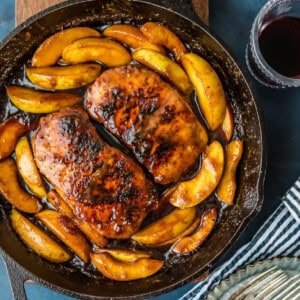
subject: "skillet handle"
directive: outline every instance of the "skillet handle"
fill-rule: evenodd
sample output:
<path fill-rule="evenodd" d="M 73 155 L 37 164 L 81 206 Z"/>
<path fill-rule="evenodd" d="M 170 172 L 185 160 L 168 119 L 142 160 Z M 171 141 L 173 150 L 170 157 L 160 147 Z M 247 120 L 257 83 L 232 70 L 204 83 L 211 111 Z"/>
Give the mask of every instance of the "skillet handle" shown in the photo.
<path fill-rule="evenodd" d="M 160 5 L 173 11 L 181 15 L 190 19 L 195 22 L 199 22 L 199 20 L 204 24 L 207 26 L 209 25 L 209 0 L 143 0 L 143 1 L 151 3 L 158 5 Z"/>
<path fill-rule="evenodd" d="M 209 0 L 192 0 L 193 7 L 198 16 L 201 20 L 206 26 L 209 26 Z"/>
<path fill-rule="evenodd" d="M 25 281 L 29 279 L 28 277 L 29 277 L 28 273 L 18 265 L 11 259 L 6 258 L 5 261 L 6 268 L 7 270 L 10 283 L 10 285 L 13 297 L 14 300 L 25 300 L 27 299 L 24 286 Z"/>

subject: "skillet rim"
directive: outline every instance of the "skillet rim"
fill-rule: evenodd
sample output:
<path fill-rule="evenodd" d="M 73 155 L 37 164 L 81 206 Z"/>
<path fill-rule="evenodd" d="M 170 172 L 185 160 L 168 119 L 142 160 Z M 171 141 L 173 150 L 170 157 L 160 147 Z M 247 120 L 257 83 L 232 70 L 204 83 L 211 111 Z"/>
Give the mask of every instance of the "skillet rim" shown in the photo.
<path fill-rule="evenodd" d="M 262 116 L 260 109 L 256 100 L 258 98 L 255 94 L 253 86 L 244 69 L 233 54 L 231 53 L 230 48 L 225 42 L 209 30 L 207 26 L 192 19 L 184 16 L 178 12 L 158 4 L 156 0 L 139 1 L 137 0 L 130 0 L 129 2 L 145 3 L 149 5 L 153 5 L 161 10 L 168 10 L 173 14 L 178 15 L 188 21 L 193 23 L 203 31 L 206 35 L 210 36 L 234 63 L 239 71 L 243 81 L 247 87 L 251 97 L 251 101 L 254 105 L 258 118 L 259 137 L 262 143 L 261 146 L 260 165 L 259 175 L 257 179 L 256 194 L 257 201 L 256 205 L 246 218 L 245 216 L 239 227 L 226 245 L 218 255 L 213 258 L 209 264 L 201 269 L 196 273 L 188 276 L 180 282 L 175 283 L 164 288 L 141 295 L 131 296 L 124 296 L 116 297 L 116 299 L 124 299 L 124 297 L 134 299 L 147 296 L 154 296 L 177 288 L 199 276 L 199 274 L 211 268 L 221 256 L 224 256 L 241 235 L 245 228 L 260 210 L 263 202 L 263 187 L 266 168 L 266 153 L 265 136 L 263 127 Z M 20 24 L 11 32 L 7 36 L 0 44 L 0 50 L 8 44 L 12 38 L 32 23 L 54 11 L 81 3 L 91 2 L 95 2 L 95 0 L 69 0 L 50 7 L 43 11 L 36 14 Z M 21 269 L 37 282 L 56 291 L 69 295 L 89 299 L 96 297 L 100 299 L 103 299 L 107 297 L 85 295 L 60 287 L 41 278 L 31 272 L 20 265 Z M 18 265 L 12 257 L 0 246 L 0 251 L 6 259 L 16 263 Z"/>

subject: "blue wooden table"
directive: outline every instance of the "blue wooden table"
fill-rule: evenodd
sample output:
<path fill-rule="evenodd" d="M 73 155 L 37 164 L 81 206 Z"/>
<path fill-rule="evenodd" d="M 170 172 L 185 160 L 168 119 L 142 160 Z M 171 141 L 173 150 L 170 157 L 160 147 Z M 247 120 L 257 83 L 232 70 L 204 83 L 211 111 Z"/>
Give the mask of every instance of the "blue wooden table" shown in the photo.
<path fill-rule="evenodd" d="M 262 86 L 253 80 L 253 84 L 256 90 L 258 100 L 263 114 L 268 150 L 268 164 L 265 185 L 265 199 L 263 207 L 260 213 L 247 228 L 237 242 L 223 258 L 219 263 L 229 258 L 237 249 L 250 240 L 253 235 L 264 221 L 275 209 L 278 205 L 281 197 L 297 178 L 300 174 L 300 88 L 283 90 L 275 90 L 268 88 Z M 250 28 L 256 14 L 266 1 L 262 0 L 240 1 L 242 0 L 211 0 L 210 15 L 210 27 L 228 46 L 231 51 L 237 58 L 242 66 L 246 69 L 245 64 L 244 54 L 249 35 Z M 4 38 L 14 27 L 14 0 L 0 0 L 0 40 Z M 25 284 L 26 293 L 29 300 L 46 300 L 53 299 L 60 300 L 73 299 L 35 284 Z M 9 283 L 3 261 L 0 257 L 0 300 L 12 300 Z M 156 300 L 178 299 L 184 292 L 193 286 L 193 282 L 170 293 L 154 298 Z"/>

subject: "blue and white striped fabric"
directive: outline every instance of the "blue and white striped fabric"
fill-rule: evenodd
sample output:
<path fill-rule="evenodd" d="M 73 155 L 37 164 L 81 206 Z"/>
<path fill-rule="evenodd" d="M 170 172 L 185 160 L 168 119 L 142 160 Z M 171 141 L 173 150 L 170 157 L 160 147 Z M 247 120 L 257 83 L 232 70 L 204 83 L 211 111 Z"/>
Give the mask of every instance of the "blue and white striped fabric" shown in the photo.
<path fill-rule="evenodd" d="M 289 256 L 300 257 L 300 176 L 296 182 L 284 196 L 280 205 L 272 215 L 270 216 L 250 242 L 245 245 L 236 252 L 232 258 L 213 272 L 203 281 L 197 284 L 189 291 L 181 297 L 181 300 L 197 300 L 195 299 L 203 300 L 210 289 L 228 275 L 250 263 L 260 260 L 272 258 L 280 256 Z"/>

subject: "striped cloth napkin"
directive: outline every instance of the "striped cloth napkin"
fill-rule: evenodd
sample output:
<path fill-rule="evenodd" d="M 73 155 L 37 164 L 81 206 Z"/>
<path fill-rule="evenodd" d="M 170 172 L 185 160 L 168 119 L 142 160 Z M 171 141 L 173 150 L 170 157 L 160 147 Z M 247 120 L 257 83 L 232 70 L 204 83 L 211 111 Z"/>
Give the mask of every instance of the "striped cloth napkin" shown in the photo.
<path fill-rule="evenodd" d="M 197 284 L 179 299 L 183 300 L 197 300 L 195 299 L 203 300 L 211 288 L 232 273 L 250 263 L 260 260 L 268 259 L 280 256 L 290 256 L 299 257 L 300 253 L 300 177 L 284 196 L 280 205 L 270 217 L 265 222 L 251 241 L 238 250 L 231 259 L 222 265 L 213 272 L 203 281 Z"/>

